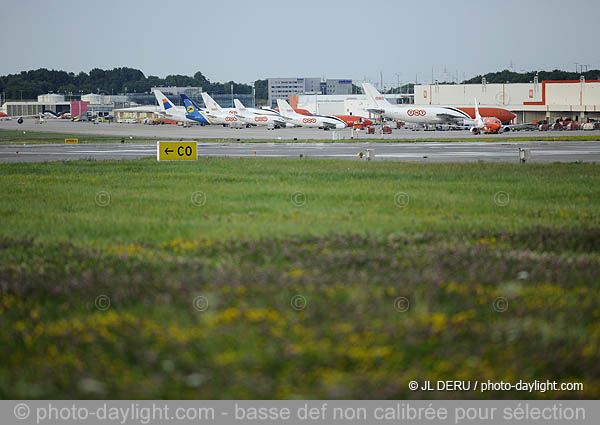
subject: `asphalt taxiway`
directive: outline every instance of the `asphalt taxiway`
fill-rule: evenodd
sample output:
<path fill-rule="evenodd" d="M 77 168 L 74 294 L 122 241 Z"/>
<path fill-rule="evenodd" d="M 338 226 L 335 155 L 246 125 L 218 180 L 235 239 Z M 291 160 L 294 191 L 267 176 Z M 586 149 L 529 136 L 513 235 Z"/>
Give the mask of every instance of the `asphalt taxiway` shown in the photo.
<path fill-rule="evenodd" d="M 254 143 L 216 142 L 205 143 L 198 141 L 198 157 L 250 157 L 273 158 L 320 158 L 357 160 L 359 152 L 367 153 L 368 148 L 373 152 L 375 161 L 467 162 L 481 161 L 514 163 L 519 162 L 519 147 L 529 149 L 531 154 L 530 162 L 600 162 L 600 141 L 545 142 L 541 141 L 517 142 L 459 142 L 367 143 L 308 143 L 294 142 Z M 84 159 L 101 160 L 119 160 L 151 157 L 156 158 L 156 143 L 102 143 L 73 145 L 59 144 L 15 145 L 0 145 L 0 162 L 36 162 Z"/>
<path fill-rule="evenodd" d="M 72 122 L 67 120 L 50 119 L 41 124 L 36 119 L 29 119 L 19 125 L 16 120 L 0 121 L 0 129 L 14 130 L 18 131 L 60 133 L 78 135 L 82 138 L 86 135 L 96 135 L 122 138 L 125 140 L 138 139 L 178 140 L 183 138 L 188 139 L 217 139 L 234 141 L 238 139 L 251 140 L 271 140 L 317 140 L 348 139 L 352 137 L 376 141 L 399 139 L 403 140 L 436 139 L 464 138 L 483 141 L 510 136 L 521 137 L 550 137 L 575 135 L 600 136 L 600 131 L 525 131 L 506 133 L 494 135 L 474 135 L 467 130 L 455 131 L 413 131 L 409 129 L 394 129 L 392 134 L 382 135 L 377 126 L 375 134 L 368 135 L 365 130 L 352 133 L 350 129 L 324 131 L 319 129 L 307 128 L 292 128 L 269 130 L 264 127 L 242 128 L 228 128 L 220 126 L 202 126 L 196 125 L 189 127 L 170 125 L 123 124 L 111 123 Z"/>

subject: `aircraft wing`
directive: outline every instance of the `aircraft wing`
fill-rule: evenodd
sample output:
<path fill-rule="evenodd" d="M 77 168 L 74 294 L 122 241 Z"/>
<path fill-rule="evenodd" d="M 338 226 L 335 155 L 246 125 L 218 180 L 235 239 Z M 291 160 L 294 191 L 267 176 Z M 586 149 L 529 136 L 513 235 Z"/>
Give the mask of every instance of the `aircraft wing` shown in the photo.
<path fill-rule="evenodd" d="M 537 130 L 538 126 L 536 124 L 532 123 L 520 123 L 522 124 L 517 124 L 503 125 L 502 128 L 505 131 L 511 131 L 530 130 Z"/>
<path fill-rule="evenodd" d="M 385 113 L 385 111 L 384 109 L 376 108 L 366 108 L 367 111 L 372 113 L 381 115 Z"/>
<path fill-rule="evenodd" d="M 237 113 L 236 116 L 239 119 L 243 122 L 250 124 L 254 124 L 254 122 L 252 118 L 250 116 L 239 113 Z"/>
<path fill-rule="evenodd" d="M 454 115 L 442 113 L 436 114 L 437 117 L 448 123 L 451 123 L 456 124 L 465 120 L 465 118 L 459 117 L 454 116 Z"/>
<path fill-rule="evenodd" d="M 336 125 L 328 122 L 323 122 L 323 128 L 330 129 L 335 129 L 336 127 Z"/>

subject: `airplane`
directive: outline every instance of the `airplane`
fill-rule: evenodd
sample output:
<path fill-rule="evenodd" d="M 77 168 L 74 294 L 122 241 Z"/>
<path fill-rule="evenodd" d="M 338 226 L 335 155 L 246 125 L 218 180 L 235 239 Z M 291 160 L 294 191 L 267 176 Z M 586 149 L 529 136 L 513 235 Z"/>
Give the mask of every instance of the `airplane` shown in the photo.
<path fill-rule="evenodd" d="M 348 127 L 359 128 L 363 129 L 368 127 L 372 125 L 373 121 L 360 116 L 354 115 L 334 115 L 334 117 L 338 118 L 344 121 Z"/>
<path fill-rule="evenodd" d="M 301 115 L 310 116 L 314 115 L 309 111 L 305 109 L 299 108 L 293 108 L 293 110 L 297 113 Z M 265 107 L 263 108 L 267 110 L 279 114 L 280 112 L 279 108 L 269 108 Z"/>
<path fill-rule="evenodd" d="M 512 120 L 516 118 L 515 114 L 507 110 L 502 108 L 492 107 L 480 107 L 479 110 L 480 114 L 485 117 L 495 117 L 499 119 L 503 124 L 509 124 Z M 473 119 L 475 119 L 475 109 L 471 107 L 458 107 L 456 108 L 466 113 Z"/>
<path fill-rule="evenodd" d="M 0 112 L 0 121 L 9 121 L 15 118 L 18 124 L 23 124 L 24 119 L 39 119 L 39 124 L 43 124 L 48 117 L 53 117 L 53 114 L 48 112 L 44 112 L 40 114 L 30 115 L 10 116 L 4 113 Z"/>
<path fill-rule="evenodd" d="M 269 129 L 282 127 L 286 127 L 286 121 L 278 114 L 268 113 L 264 110 L 253 108 L 246 108 L 239 99 L 234 99 L 234 104 L 238 114 L 236 115 L 239 120 L 247 124 L 257 126 L 265 126 Z"/>
<path fill-rule="evenodd" d="M 185 124 L 190 124 L 198 121 L 191 119 L 187 117 L 186 108 L 182 106 L 176 106 L 159 90 L 154 89 L 154 94 L 157 100 L 159 105 L 159 109 L 156 113 L 164 118 L 168 119 Z"/>
<path fill-rule="evenodd" d="M 304 127 L 321 128 L 325 130 L 332 129 L 342 129 L 347 127 L 346 122 L 339 118 L 331 116 L 324 116 L 318 115 L 306 116 L 295 112 L 288 102 L 282 99 L 277 99 L 278 108 L 283 118 L 288 122 L 295 125 Z"/>
<path fill-rule="evenodd" d="M 201 95 L 205 104 L 207 117 L 209 118 L 213 124 L 219 124 L 225 126 L 238 126 L 243 125 L 237 118 L 236 116 L 238 113 L 237 109 L 233 108 L 221 108 L 218 104 L 208 93 L 202 92 Z"/>
<path fill-rule="evenodd" d="M 502 126 L 502 122 L 498 118 L 494 117 L 481 117 L 476 98 L 475 101 L 475 118 L 473 122 L 473 126 L 469 130 L 474 134 L 480 134 L 482 131 L 486 134 L 493 134 L 498 133 Z"/>
<path fill-rule="evenodd" d="M 368 111 L 390 119 L 413 123 L 426 124 L 455 123 L 464 122 L 464 120 L 472 121 L 472 118 L 466 113 L 459 109 L 451 107 L 425 106 L 409 105 L 407 106 L 393 105 L 385 99 L 373 85 L 369 83 L 363 83 L 362 86 L 367 98 L 374 106 L 366 109 Z"/>
<path fill-rule="evenodd" d="M 181 94 L 180 96 L 185 106 L 186 118 L 195 122 L 199 122 L 203 125 L 208 124 L 215 124 L 215 123 L 208 113 L 203 109 L 201 108 L 185 94 Z"/>

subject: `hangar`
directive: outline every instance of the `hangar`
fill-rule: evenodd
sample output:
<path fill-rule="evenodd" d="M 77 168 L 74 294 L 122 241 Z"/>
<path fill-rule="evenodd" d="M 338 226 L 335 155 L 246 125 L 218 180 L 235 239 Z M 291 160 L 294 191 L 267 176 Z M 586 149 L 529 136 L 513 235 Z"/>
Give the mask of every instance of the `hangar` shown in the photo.
<path fill-rule="evenodd" d="M 559 118 L 570 118 L 575 121 L 584 122 L 588 120 L 600 120 L 600 80 L 586 80 L 583 76 L 578 80 L 554 80 L 538 82 L 536 78 L 532 83 L 487 84 L 484 79 L 481 84 L 461 84 L 457 85 L 441 84 L 419 85 L 415 86 L 414 101 L 415 105 L 437 105 L 472 106 L 476 97 L 479 104 L 499 107 L 507 109 L 517 114 L 517 122 L 528 122 L 544 120 L 554 121 Z"/>

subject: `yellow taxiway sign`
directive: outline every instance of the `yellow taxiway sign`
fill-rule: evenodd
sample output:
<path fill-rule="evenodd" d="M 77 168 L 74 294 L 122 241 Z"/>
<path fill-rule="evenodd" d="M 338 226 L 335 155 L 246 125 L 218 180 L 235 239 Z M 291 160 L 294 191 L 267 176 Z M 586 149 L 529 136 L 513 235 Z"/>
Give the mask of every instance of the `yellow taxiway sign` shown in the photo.
<path fill-rule="evenodd" d="M 178 141 L 157 141 L 157 161 L 162 161 L 197 160 L 197 143 L 194 141 L 190 142 Z"/>
<path fill-rule="evenodd" d="M 78 144 L 78 139 L 76 138 L 66 138 L 65 141 L 66 144 Z"/>

